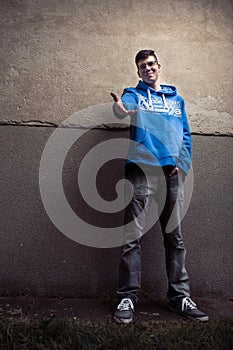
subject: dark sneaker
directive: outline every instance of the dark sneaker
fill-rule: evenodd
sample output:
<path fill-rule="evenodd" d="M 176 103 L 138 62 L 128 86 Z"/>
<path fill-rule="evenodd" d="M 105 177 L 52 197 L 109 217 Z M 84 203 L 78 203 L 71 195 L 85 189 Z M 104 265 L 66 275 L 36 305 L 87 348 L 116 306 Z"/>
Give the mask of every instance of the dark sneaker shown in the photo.
<path fill-rule="evenodd" d="M 182 316 L 191 320 L 206 321 L 210 320 L 209 319 L 208 315 L 207 315 L 198 309 L 196 304 L 189 297 L 185 297 L 175 300 L 171 300 L 169 304 L 169 308 L 174 312 Z"/>
<path fill-rule="evenodd" d="M 134 307 L 132 300 L 129 298 L 123 298 L 117 307 L 113 317 L 115 322 L 121 324 L 119 323 L 124 323 L 126 324 L 132 322 L 133 317 Z"/>

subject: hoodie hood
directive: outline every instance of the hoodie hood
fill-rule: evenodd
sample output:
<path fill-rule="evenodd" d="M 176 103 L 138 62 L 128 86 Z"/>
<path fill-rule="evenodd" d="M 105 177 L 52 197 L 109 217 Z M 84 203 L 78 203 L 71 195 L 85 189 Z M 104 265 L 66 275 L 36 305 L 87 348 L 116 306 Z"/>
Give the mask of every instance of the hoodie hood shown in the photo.
<path fill-rule="evenodd" d="M 151 87 L 142 81 L 140 80 L 137 86 L 136 87 L 137 92 L 141 92 L 139 91 L 141 90 L 142 95 L 146 95 L 148 98 L 148 108 L 151 109 L 152 109 L 152 95 L 156 95 L 154 94 L 161 96 L 165 110 L 167 111 L 168 109 L 168 105 L 166 99 L 166 97 L 173 97 L 177 95 L 177 91 L 175 86 L 165 85 L 160 85 L 161 89 L 160 90 L 156 90 Z"/>
<path fill-rule="evenodd" d="M 175 86 L 167 85 L 160 85 L 162 89 L 157 91 L 142 81 L 140 80 L 137 86 L 136 85 L 136 89 L 145 90 L 143 91 L 148 91 L 148 88 L 151 93 L 156 92 L 158 94 L 163 94 L 167 96 L 173 96 L 177 95 L 177 91 Z"/>

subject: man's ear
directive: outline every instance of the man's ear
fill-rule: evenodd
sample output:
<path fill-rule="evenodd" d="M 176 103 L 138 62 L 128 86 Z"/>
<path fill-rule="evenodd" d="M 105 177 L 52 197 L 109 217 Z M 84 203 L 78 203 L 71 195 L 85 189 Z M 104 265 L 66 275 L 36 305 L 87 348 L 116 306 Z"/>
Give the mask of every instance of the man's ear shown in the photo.
<path fill-rule="evenodd" d="M 139 78 L 141 78 L 139 70 L 137 70 L 137 75 L 138 73 Z"/>
<path fill-rule="evenodd" d="M 158 63 L 158 68 L 160 69 L 161 68 L 161 64 Z"/>

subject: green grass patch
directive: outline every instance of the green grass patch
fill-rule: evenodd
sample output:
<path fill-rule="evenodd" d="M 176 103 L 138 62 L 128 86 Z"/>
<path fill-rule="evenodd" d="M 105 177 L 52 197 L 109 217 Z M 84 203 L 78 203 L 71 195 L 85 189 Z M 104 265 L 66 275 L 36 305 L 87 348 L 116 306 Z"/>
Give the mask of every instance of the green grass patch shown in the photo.
<path fill-rule="evenodd" d="M 233 350 L 233 319 L 213 321 L 207 323 L 191 322 L 158 321 L 149 323 L 135 323 L 128 325 L 116 325 L 113 323 L 107 323 L 95 324 L 87 322 L 80 322 L 73 320 L 63 320 L 53 319 L 36 321 L 20 320 L 9 320 L 0 320 L 0 349 L 5 350 L 96 350 L 182 350 Z"/>

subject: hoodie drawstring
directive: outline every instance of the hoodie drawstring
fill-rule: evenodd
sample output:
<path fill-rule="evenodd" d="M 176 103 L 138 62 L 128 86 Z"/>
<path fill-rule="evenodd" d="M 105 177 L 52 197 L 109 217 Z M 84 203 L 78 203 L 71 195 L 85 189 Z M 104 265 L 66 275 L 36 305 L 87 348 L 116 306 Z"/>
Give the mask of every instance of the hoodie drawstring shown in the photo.
<path fill-rule="evenodd" d="M 147 91 L 149 102 L 149 108 L 152 108 L 152 101 L 150 89 L 147 89 Z"/>
<path fill-rule="evenodd" d="M 149 102 L 149 108 L 152 109 L 152 99 L 150 89 L 147 89 L 148 98 Z M 164 105 L 165 109 L 168 110 L 168 108 L 169 108 L 164 94 L 162 94 L 162 98 Z"/>
<path fill-rule="evenodd" d="M 165 109 L 168 109 L 168 105 L 166 99 L 165 100 L 165 96 L 166 95 L 162 94 L 162 97 Z"/>

